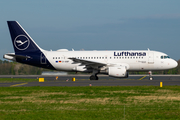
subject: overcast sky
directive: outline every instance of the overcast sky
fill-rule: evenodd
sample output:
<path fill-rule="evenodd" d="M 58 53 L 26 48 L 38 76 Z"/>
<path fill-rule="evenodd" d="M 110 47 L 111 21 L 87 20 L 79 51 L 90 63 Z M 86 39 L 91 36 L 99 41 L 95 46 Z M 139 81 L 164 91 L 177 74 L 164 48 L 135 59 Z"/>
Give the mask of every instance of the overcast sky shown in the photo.
<path fill-rule="evenodd" d="M 0 59 L 3 59 L 3 54 L 10 52 L 14 52 L 8 28 L 6 21 L 11 20 L 18 21 L 40 47 L 46 50 L 70 49 L 79 50 L 83 49 L 86 50 L 145 50 L 149 49 L 163 52 L 167 54 L 172 58 L 176 60 L 180 59 L 180 0 L 88 0 L 47 0 L 0 0 Z"/>

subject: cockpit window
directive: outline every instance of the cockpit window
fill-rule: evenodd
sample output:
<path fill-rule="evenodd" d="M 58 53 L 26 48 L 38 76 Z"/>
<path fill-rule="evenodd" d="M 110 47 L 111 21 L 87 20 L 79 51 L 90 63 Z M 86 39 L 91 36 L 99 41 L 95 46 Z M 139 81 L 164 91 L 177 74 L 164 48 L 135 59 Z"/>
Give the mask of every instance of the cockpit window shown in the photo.
<path fill-rule="evenodd" d="M 169 56 L 161 56 L 161 59 L 165 59 L 170 58 Z"/>

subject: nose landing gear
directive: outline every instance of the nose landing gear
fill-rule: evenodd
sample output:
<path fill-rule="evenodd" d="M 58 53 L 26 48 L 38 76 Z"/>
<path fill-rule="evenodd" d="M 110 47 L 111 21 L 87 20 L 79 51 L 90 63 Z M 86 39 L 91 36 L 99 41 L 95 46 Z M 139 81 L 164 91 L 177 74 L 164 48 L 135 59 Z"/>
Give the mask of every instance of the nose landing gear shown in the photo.
<path fill-rule="evenodd" d="M 152 71 L 149 71 L 149 80 L 153 80 L 152 73 Z"/>

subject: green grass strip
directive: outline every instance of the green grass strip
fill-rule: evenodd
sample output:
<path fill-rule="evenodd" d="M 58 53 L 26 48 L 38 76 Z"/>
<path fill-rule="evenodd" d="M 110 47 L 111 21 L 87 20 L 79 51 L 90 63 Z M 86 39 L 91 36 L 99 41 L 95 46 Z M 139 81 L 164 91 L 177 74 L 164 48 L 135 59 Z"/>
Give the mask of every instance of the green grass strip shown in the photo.
<path fill-rule="evenodd" d="M 112 86 L 114 87 L 109 86 L 105 87 L 106 86 L 97 87 L 93 86 L 81 87 L 37 87 L 0 87 L 0 120 L 7 120 L 11 119 L 16 120 L 22 119 L 31 120 L 46 120 L 53 119 L 57 120 L 61 119 L 74 120 L 111 120 L 109 119 L 116 120 L 164 120 L 168 119 L 172 120 L 176 120 L 180 119 L 180 86 L 165 86 L 161 88 L 157 86 Z"/>
<path fill-rule="evenodd" d="M 39 79 L 35 79 L 21 78 L 0 78 L 0 83 L 14 82 L 30 82 L 39 81 Z"/>

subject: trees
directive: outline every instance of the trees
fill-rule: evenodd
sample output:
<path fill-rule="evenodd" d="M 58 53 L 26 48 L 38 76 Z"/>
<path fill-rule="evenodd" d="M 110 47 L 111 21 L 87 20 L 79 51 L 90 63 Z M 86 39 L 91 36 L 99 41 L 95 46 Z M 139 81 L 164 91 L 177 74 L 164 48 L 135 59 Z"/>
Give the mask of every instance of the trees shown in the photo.
<path fill-rule="evenodd" d="M 41 71 L 46 71 L 48 70 L 32 66 L 19 63 L 15 62 L 11 62 L 4 60 L 6 61 L 0 60 L 0 75 L 39 75 L 43 72 Z"/>

